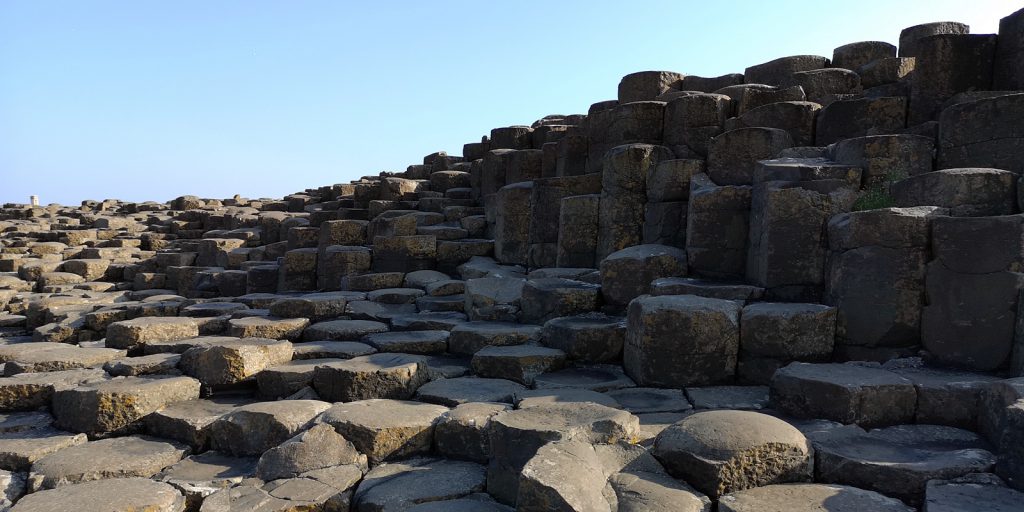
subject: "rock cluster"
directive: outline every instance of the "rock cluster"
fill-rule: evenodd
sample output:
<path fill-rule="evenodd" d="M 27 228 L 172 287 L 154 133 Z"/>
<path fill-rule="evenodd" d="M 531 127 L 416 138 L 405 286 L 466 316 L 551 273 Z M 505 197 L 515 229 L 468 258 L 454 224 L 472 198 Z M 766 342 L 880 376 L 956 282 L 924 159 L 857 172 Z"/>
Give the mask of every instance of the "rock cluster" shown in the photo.
<path fill-rule="evenodd" d="M 498 127 L 454 156 L 440 151 L 405 169 L 271 199 L 179 197 L 169 202 L 84 201 L 79 207 L 3 205 L 0 223 L 0 510 L 319 511 L 911 511 L 1023 510 L 1024 498 L 1024 184 L 1024 10 L 1003 19 L 999 34 L 979 35 L 952 21 L 909 27 L 895 45 L 871 40 L 838 47 L 831 56 L 788 56 L 713 79 L 659 70 L 623 76 L 616 99 L 595 103 L 585 115 L 551 115 L 531 125 Z"/>

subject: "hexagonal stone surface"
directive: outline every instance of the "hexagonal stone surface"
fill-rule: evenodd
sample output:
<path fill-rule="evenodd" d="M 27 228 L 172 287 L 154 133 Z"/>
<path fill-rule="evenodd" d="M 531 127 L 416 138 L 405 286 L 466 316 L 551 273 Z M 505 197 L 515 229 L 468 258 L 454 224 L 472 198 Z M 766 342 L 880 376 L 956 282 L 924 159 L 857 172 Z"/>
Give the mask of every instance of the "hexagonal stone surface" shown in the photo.
<path fill-rule="evenodd" d="M 22 498 L 12 510 L 19 512 L 49 512 L 63 510 L 100 510 L 116 512 L 144 511 L 161 512 L 181 512 L 185 510 L 185 498 L 175 488 L 170 485 L 143 478 L 114 478 L 63 486 L 57 489 L 41 491 Z"/>
<path fill-rule="evenodd" d="M 369 320 L 333 320 L 312 324 L 304 330 L 303 338 L 308 341 L 358 341 L 369 334 L 389 331 L 387 325 L 383 323 Z"/>
<path fill-rule="evenodd" d="M 810 481 L 814 469 L 811 445 L 800 431 L 782 420 L 759 413 L 746 411 L 706 411 L 692 414 L 662 431 L 657 437 L 652 452 L 672 475 L 686 481 L 702 492 L 714 497 L 731 492 L 776 483 Z"/>
<path fill-rule="evenodd" d="M 289 340 L 294 341 L 300 339 L 305 328 L 309 325 L 310 321 L 304 318 L 277 318 L 253 316 L 229 320 L 228 335 L 243 338 L 266 338 L 278 340 Z"/>
<path fill-rule="evenodd" d="M 21 472 L 28 471 L 31 465 L 39 459 L 64 448 L 85 443 L 87 439 L 86 434 L 76 434 L 56 429 L 49 426 L 8 432 L 4 432 L 0 439 L 0 469 Z"/>
<path fill-rule="evenodd" d="M 680 412 L 691 410 L 693 407 L 687 399 L 683 391 L 678 389 L 644 388 L 627 388 L 609 391 L 605 393 L 619 403 L 623 409 L 635 414 L 647 413 Z"/>
<path fill-rule="evenodd" d="M 417 391 L 417 399 L 421 401 L 443 405 L 451 407 L 472 402 L 498 402 L 511 404 L 516 393 L 525 390 L 525 386 L 508 380 L 473 377 L 441 378 L 422 385 Z"/>
<path fill-rule="evenodd" d="M 451 458 L 469 460 L 486 464 L 490 452 L 489 429 L 490 420 L 494 415 L 512 409 L 508 404 L 484 403 L 479 402 L 462 404 L 443 414 L 437 422 L 435 430 L 435 449 L 439 454 Z"/>
<path fill-rule="evenodd" d="M 1024 493 L 1007 487 L 999 478 L 989 474 L 973 474 L 951 480 L 932 480 L 927 483 L 924 510 L 928 512 L 969 512 L 977 510 L 996 512 L 1010 512 L 1024 508 Z"/>
<path fill-rule="evenodd" d="M 130 436 L 100 440 L 65 448 L 40 459 L 33 464 L 29 477 L 29 486 L 33 491 L 88 481 L 112 478 L 140 477 L 147 478 L 152 476 L 183 458 L 190 450 L 183 445 L 143 436 Z"/>
<path fill-rule="evenodd" d="M 974 433 L 952 427 L 929 425 L 901 425 L 864 432 L 858 429 L 845 428 L 835 429 L 813 436 L 817 462 L 817 479 L 822 482 L 844 484 L 872 490 L 900 499 L 912 505 L 918 505 L 923 501 L 927 480 L 946 480 L 972 473 L 991 471 L 997 459 L 988 449 L 988 444 Z"/>
<path fill-rule="evenodd" d="M 723 512 L 782 512 L 819 510 L 833 512 L 859 512 L 863 511 L 882 512 L 913 512 L 913 508 L 907 506 L 898 500 L 870 491 L 847 486 L 831 484 L 789 484 L 771 485 L 739 491 L 724 495 L 719 500 L 719 510 Z"/>
<path fill-rule="evenodd" d="M 470 462 L 425 458 L 418 458 L 405 461 L 379 465 L 368 473 L 357 488 L 354 498 L 354 511 L 378 511 L 382 512 L 403 511 L 416 504 L 463 497 L 475 493 L 483 491 L 486 481 L 484 466 Z"/>
<path fill-rule="evenodd" d="M 687 388 L 686 392 L 695 409 L 724 409 L 747 410 L 759 410 L 767 408 L 769 403 L 769 391 L 767 386 L 711 386 L 707 387 Z"/>
<path fill-rule="evenodd" d="M 318 421 L 332 425 L 338 432 L 354 444 L 359 451 L 367 456 L 372 464 L 377 464 L 386 460 L 397 459 L 417 454 L 428 453 L 432 447 L 436 420 L 444 413 L 448 411 L 447 407 L 417 402 L 381 399 L 373 399 L 353 402 L 336 404 L 329 408 Z"/>
<path fill-rule="evenodd" d="M 205 449 L 209 443 L 210 425 L 222 416 L 238 407 L 251 403 L 251 399 L 231 396 L 192 400 L 174 403 L 143 418 L 147 433 L 156 436 L 180 441 L 189 445 L 197 452 Z"/>
<path fill-rule="evenodd" d="M 500 413 L 492 417 L 489 430 L 491 454 L 487 475 L 487 489 L 498 501 L 508 504 L 514 503 L 518 492 L 519 474 L 525 465 L 543 445 L 556 440 L 577 440 L 593 443 L 621 440 L 632 441 L 639 436 L 639 423 L 636 417 L 627 412 L 600 405 L 587 403 L 571 403 L 567 404 L 549 404 Z"/>
<path fill-rule="evenodd" d="M 554 318 L 544 324 L 541 333 L 541 343 L 546 346 L 564 351 L 569 359 L 591 362 L 604 362 L 616 360 L 621 356 L 626 332 L 626 322 L 624 318 L 608 316 L 596 313 Z"/>
<path fill-rule="evenodd" d="M 412 397 L 420 386 L 427 381 L 428 375 L 423 358 L 417 355 L 378 353 L 318 366 L 315 370 L 312 383 L 313 387 L 322 398 L 331 402 L 363 400 L 376 398 L 407 399 Z"/>
<path fill-rule="evenodd" d="M 238 407 L 217 419 L 210 426 L 211 448 L 236 456 L 258 455 L 290 438 L 300 431 L 308 427 L 319 414 L 330 408 L 330 403 L 314 400 L 284 400 L 273 402 L 259 402 Z"/>
<path fill-rule="evenodd" d="M 8 376 L 28 372 L 43 372 L 67 370 L 81 368 L 98 367 L 109 361 L 117 358 L 124 357 L 125 352 L 121 350 L 104 348 L 83 348 L 62 343 L 39 342 L 41 343 L 28 343 L 0 346 L 0 363 L 4 363 L 4 374 Z"/>
<path fill-rule="evenodd" d="M 362 293 L 342 291 L 344 292 L 330 292 L 307 294 L 301 296 L 281 298 L 272 302 L 268 308 L 271 315 L 282 318 L 305 318 L 317 322 L 338 317 L 344 314 L 347 303 L 352 300 L 361 300 L 365 297 Z"/>
<path fill-rule="evenodd" d="M 893 372 L 911 381 L 917 392 L 915 423 L 944 425 L 973 430 L 978 429 L 978 419 L 980 415 L 982 394 L 989 384 L 999 380 L 997 376 L 951 370 L 921 367 L 893 368 Z"/>
<path fill-rule="evenodd" d="M 216 387 L 236 384 L 254 378 L 261 370 L 290 361 L 292 357 L 292 342 L 265 338 L 249 338 L 229 339 L 191 348 L 183 354 L 179 365 L 183 372 L 198 379 L 206 386 Z"/>
<path fill-rule="evenodd" d="M 907 423 L 913 420 L 917 396 L 916 391 L 912 382 L 892 372 L 881 369 L 847 364 L 821 364 L 793 363 L 776 371 L 770 386 L 770 398 L 773 406 L 786 413 L 798 418 L 821 418 L 840 422 L 845 424 L 852 423 L 867 427 Z"/>
<path fill-rule="evenodd" d="M 425 330 L 423 331 L 400 331 L 370 334 L 363 338 L 363 342 L 382 352 L 393 352 L 419 354 L 443 353 L 447 351 L 448 345 L 449 332 L 445 330 Z"/>
<path fill-rule="evenodd" d="M 115 322 L 109 325 L 106 332 L 106 346 L 110 348 L 129 349 L 155 341 L 171 341 L 199 337 L 199 325 L 194 319 L 188 318 L 166 317 L 142 317 L 129 320 Z"/>
<path fill-rule="evenodd" d="M 551 389 L 544 389 L 526 390 L 516 393 L 515 400 L 517 409 L 524 409 L 542 405 L 557 404 L 564 405 L 578 403 L 591 403 L 613 408 L 621 409 L 621 405 L 613 398 L 605 394 L 590 390 L 573 388 L 553 388 Z"/>
<path fill-rule="evenodd" d="M 201 506 L 202 499 L 218 490 L 240 484 L 244 479 L 254 476 L 257 460 L 253 457 L 232 457 L 213 451 L 208 451 L 202 454 L 190 456 L 167 468 L 157 475 L 153 479 L 173 486 L 185 495 L 189 510 L 194 510 Z"/>
<path fill-rule="evenodd" d="M 348 359 L 359 356 L 372 354 L 376 352 L 374 348 L 361 342 L 343 341 L 312 341 L 293 344 L 293 359 L 297 360 L 304 359 L 322 359 L 329 358 Z"/>
<path fill-rule="evenodd" d="M 449 351 L 455 354 L 471 355 L 488 346 L 497 346 L 520 345 L 535 339 L 539 336 L 540 330 L 539 326 L 522 325 L 513 323 L 476 321 L 460 324 L 451 329 L 451 334 L 449 338 Z"/>
<path fill-rule="evenodd" d="M 392 328 L 397 331 L 434 330 L 446 330 L 451 331 L 454 327 L 467 321 L 467 315 L 461 312 L 443 311 L 438 311 L 434 312 L 422 312 L 414 314 L 406 314 L 393 316 L 391 319 Z"/>
<path fill-rule="evenodd" d="M 565 353 L 560 350 L 534 345 L 515 345 L 511 346 L 489 346 L 478 351 L 473 355 L 472 362 L 473 371 L 479 376 L 491 378 L 501 378 L 515 381 L 525 385 L 531 385 L 538 374 L 560 369 L 565 363 Z"/>
<path fill-rule="evenodd" d="M 621 366 L 608 364 L 592 365 L 574 367 L 539 375 L 534 380 L 534 388 L 539 389 L 566 388 L 577 388 L 603 392 L 611 390 L 637 386 L 624 372 Z"/>
<path fill-rule="evenodd" d="M 200 382 L 190 377 L 124 377 L 101 382 L 89 383 L 73 388 L 55 392 L 52 403 L 52 409 L 56 426 L 71 431 L 92 434 L 115 432 L 172 403 L 199 398 Z"/>

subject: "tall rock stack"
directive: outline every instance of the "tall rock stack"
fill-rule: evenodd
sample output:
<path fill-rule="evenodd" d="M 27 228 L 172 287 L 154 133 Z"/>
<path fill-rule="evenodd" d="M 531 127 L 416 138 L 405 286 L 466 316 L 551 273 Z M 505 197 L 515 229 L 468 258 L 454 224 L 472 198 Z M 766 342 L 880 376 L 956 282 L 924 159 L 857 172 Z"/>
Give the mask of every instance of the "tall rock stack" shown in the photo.
<path fill-rule="evenodd" d="M 0 221 L 0 510 L 402 510 L 751 511 L 774 510 L 1019 510 L 1024 500 L 1024 115 L 1024 10 L 1002 19 L 999 34 L 972 34 L 964 23 L 941 22 L 909 27 L 898 43 L 855 41 L 824 55 L 787 56 L 717 77 L 648 70 L 623 76 L 613 97 L 580 114 L 552 114 L 530 123 L 495 128 L 454 155 L 434 151 L 405 169 L 303 190 L 279 199 L 179 197 L 168 202 L 83 201 L 78 207 L 3 204 Z"/>

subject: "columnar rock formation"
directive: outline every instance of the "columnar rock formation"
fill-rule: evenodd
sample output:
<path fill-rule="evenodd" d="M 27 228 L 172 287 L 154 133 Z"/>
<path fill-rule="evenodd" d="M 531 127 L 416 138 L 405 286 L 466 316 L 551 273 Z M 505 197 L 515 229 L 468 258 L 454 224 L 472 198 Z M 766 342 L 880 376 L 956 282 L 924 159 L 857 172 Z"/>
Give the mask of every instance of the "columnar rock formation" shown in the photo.
<path fill-rule="evenodd" d="M 1024 184 L 1024 10 L 1003 19 L 999 34 L 973 35 L 964 24 L 945 22 L 907 28 L 896 45 L 871 40 L 841 46 L 830 56 L 788 56 L 715 78 L 649 70 L 622 77 L 616 99 L 594 103 L 586 114 L 547 116 L 531 124 L 495 128 L 455 156 L 437 151 L 405 170 L 309 189 L 278 199 L 180 197 L 169 202 L 86 201 L 76 207 L 4 204 L 0 217 L 0 510 L 286 511 L 590 511 L 1021 510 L 1024 496 Z"/>

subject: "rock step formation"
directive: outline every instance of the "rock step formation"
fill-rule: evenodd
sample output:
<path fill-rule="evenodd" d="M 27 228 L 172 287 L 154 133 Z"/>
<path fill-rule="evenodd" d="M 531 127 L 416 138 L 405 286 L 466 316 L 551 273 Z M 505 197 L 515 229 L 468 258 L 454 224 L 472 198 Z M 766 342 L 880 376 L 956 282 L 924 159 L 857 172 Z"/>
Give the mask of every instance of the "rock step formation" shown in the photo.
<path fill-rule="evenodd" d="M 1004 18 L 998 34 L 980 35 L 953 21 L 904 29 L 898 46 L 875 40 L 836 47 L 832 56 L 787 56 L 718 78 L 647 70 L 622 77 L 616 99 L 594 103 L 586 114 L 547 116 L 531 124 L 495 128 L 455 156 L 440 151 L 405 169 L 270 199 L 180 197 L 168 202 L 85 201 L 78 207 L 3 204 L 0 222 L 0 510 L 325 511 L 910 511 L 1020 510 L 1024 501 L 1024 193 L 1024 10 Z"/>

